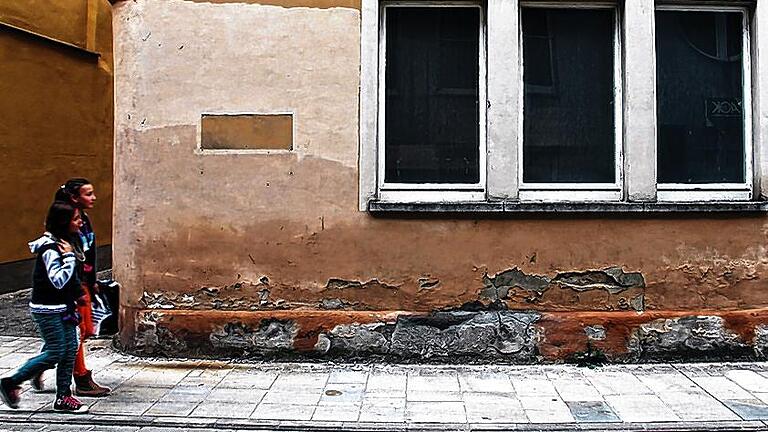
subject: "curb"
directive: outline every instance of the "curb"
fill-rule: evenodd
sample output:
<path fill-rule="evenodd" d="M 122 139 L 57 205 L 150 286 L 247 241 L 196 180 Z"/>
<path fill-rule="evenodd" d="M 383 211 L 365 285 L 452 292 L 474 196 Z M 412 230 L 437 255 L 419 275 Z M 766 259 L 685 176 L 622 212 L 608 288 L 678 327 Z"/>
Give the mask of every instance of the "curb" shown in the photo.
<path fill-rule="evenodd" d="M 513 423 L 465 424 L 424 423 L 372 423 L 309 421 L 283 421 L 162 416 L 95 415 L 91 414 L 78 415 L 58 414 L 50 412 L 20 412 L 0 414 L 0 423 L 9 424 L 50 424 L 147 427 L 176 428 L 184 430 L 207 429 L 231 429 L 238 430 L 302 432 L 306 431 L 321 432 L 427 432 L 445 431 L 466 432 L 518 431 L 527 432 L 600 431 L 685 432 L 711 431 L 715 432 L 738 431 L 768 431 L 768 425 L 761 421 L 681 422 L 629 423 L 559 423 L 553 424 Z"/>

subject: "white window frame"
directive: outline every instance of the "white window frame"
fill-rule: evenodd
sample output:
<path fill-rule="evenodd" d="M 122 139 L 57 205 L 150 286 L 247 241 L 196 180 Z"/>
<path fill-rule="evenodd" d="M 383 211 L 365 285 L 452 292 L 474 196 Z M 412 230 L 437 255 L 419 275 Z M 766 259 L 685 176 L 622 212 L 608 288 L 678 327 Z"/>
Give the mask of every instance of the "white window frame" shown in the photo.
<path fill-rule="evenodd" d="M 521 2 L 519 9 L 519 49 L 521 61 L 518 78 L 523 88 L 519 95 L 518 110 L 519 108 L 518 159 L 518 181 L 521 201 L 620 201 L 623 197 L 623 185 L 624 181 L 623 164 L 623 91 L 622 52 L 620 28 L 620 13 L 617 5 L 594 2 L 566 4 L 547 2 Z M 524 44 L 522 14 L 524 8 L 558 9 L 612 10 L 614 23 L 613 48 L 614 138 L 614 183 L 525 183 L 524 178 L 524 119 L 525 111 L 524 105 L 525 95 L 523 82 L 525 62 L 523 44 Z"/>
<path fill-rule="evenodd" d="M 736 202 L 765 197 L 768 190 L 768 146 L 759 144 L 768 134 L 768 78 L 768 60 L 761 57 L 768 49 L 768 4 L 761 3 L 720 6 L 710 4 L 692 5 L 689 0 L 657 0 L 610 1 L 583 1 L 488 0 L 469 3 L 481 6 L 481 69 L 483 74 L 480 78 L 481 122 L 481 177 L 485 183 L 478 190 L 425 186 L 421 189 L 409 185 L 407 190 L 391 190 L 383 185 L 383 157 L 381 153 L 383 121 L 383 52 L 382 11 L 385 0 L 361 0 L 361 38 L 359 210 L 366 211 L 370 201 L 397 203 L 430 202 L 570 202 L 608 201 L 625 203 L 684 202 Z M 617 185 L 610 184 L 610 190 L 595 190 L 594 184 L 573 187 L 569 184 L 558 184 L 533 190 L 522 184 L 522 111 L 523 92 L 521 7 L 603 7 L 616 9 L 617 38 L 615 60 L 622 62 L 615 73 L 616 99 L 616 139 L 621 140 L 617 148 Z M 745 184 L 670 185 L 657 182 L 657 96 L 655 15 L 657 9 L 723 11 L 740 11 L 744 17 L 743 67 L 745 160 Z M 413 0 L 406 3 L 415 6 L 434 6 L 461 2 L 439 2 Z"/>
<path fill-rule="evenodd" d="M 703 183 L 695 184 L 661 183 L 657 181 L 657 201 L 670 201 L 674 202 L 689 201 L 743 201 L 752 199 L 754 191 L 754 160 L 752 110 L 752 90 L 751 49 L 749 14 L 748 8 L 735 6 L 683 5 L 662 4 L 656 6 L 655 11 L 708 12 L 740 12 L 742 17 L 742 106 L 744 111 L 743 124 L 745 183 Z M 658 104 L 658 95 L 655 103 Z"/>
<path fill-rule="evenodd" d="M 377 173 L 379 198 L 386 201 L 411 202 L 429 202 L 484 201 L 486 197 L 487 162 L 486 115 L 487 106 L 486 71 L 486 45 L 484 8 L 481 3 L 473 1 L 443 1 L 437 2 L 399 1 L 387 1 L 379 3 L 378 72 L 378 100 Z M 479 12 L 479 24 L 478 28 L 479 44 L 478 58 L 479 66 L 478 89 L 479 127 L 479 182 L 472 184 L 438 183 L 391 183 L 385 182 L 386 143 L 385 139 L 386 65 L 386 10 L 393 7 L 454 7 L 477 8 Z"/>

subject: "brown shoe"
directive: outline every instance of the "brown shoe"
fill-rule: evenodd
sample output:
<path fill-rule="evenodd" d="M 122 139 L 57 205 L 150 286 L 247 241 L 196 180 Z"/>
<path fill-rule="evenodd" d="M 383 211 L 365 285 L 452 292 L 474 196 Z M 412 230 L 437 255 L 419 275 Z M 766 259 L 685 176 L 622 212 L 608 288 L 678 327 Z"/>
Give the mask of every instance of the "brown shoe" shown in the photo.
<path fill-rule="evenodd" d="M 93 381 L 91 371 L 88 371 L 84 376 L 74 376 L 75 385 L 75 393 L 77 396 L 90 397 L 103 397 L 109 395 L 111 389 L 101 386 Z"/>

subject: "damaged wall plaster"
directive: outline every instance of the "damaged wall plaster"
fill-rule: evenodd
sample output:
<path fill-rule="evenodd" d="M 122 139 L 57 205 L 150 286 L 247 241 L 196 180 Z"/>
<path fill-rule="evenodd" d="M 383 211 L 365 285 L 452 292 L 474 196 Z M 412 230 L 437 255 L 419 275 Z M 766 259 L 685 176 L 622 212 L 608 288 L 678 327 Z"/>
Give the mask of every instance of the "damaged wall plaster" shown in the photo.
<path fill-rule="evenodd" d="M 645 280 L 640 272 L 626 272 L 618 267 L 610 267 L 602 270 L 573 271 L 557 273 L 554 277 L 534 274 L 527 274 L 517 268 L 503 271 L 491 277 L 486 274 L 483 278 L 484 288 L 480 294 L 492 302 L 502 301 L 514 304 L 527 303 L 534 305 L 538 303 L 546 303 L 546 295 L 553 290 L 565 290 L 572 296 L 571 303 L 578 306 L 581 302 L 581 293 L 593 291 L 603 291 L 605 295 L 592 304 L 597 309 L 617 310 L 633 309 L 639 311 L 644 310 L 644 300 Z M 554 295 L 563 298 L 562 291 Z M 564 302 L 560 302 L 564 308 Z"/>

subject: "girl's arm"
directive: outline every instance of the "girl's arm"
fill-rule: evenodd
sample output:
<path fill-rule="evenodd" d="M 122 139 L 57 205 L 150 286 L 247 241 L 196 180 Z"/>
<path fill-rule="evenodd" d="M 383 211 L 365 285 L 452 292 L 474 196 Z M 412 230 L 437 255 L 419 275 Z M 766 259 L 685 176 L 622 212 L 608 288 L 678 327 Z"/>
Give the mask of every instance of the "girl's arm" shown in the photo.
<path fill-rule="evenodd" d="M 74 253 L 70 252 L 62 254 L 52 249 L 44 251 L 42 257 L 45 264 L 48 277 L 51 283 L 58 289 L 62 289 L 72 277 L 75 271 L 76 265 L 76 259 Z"/>

